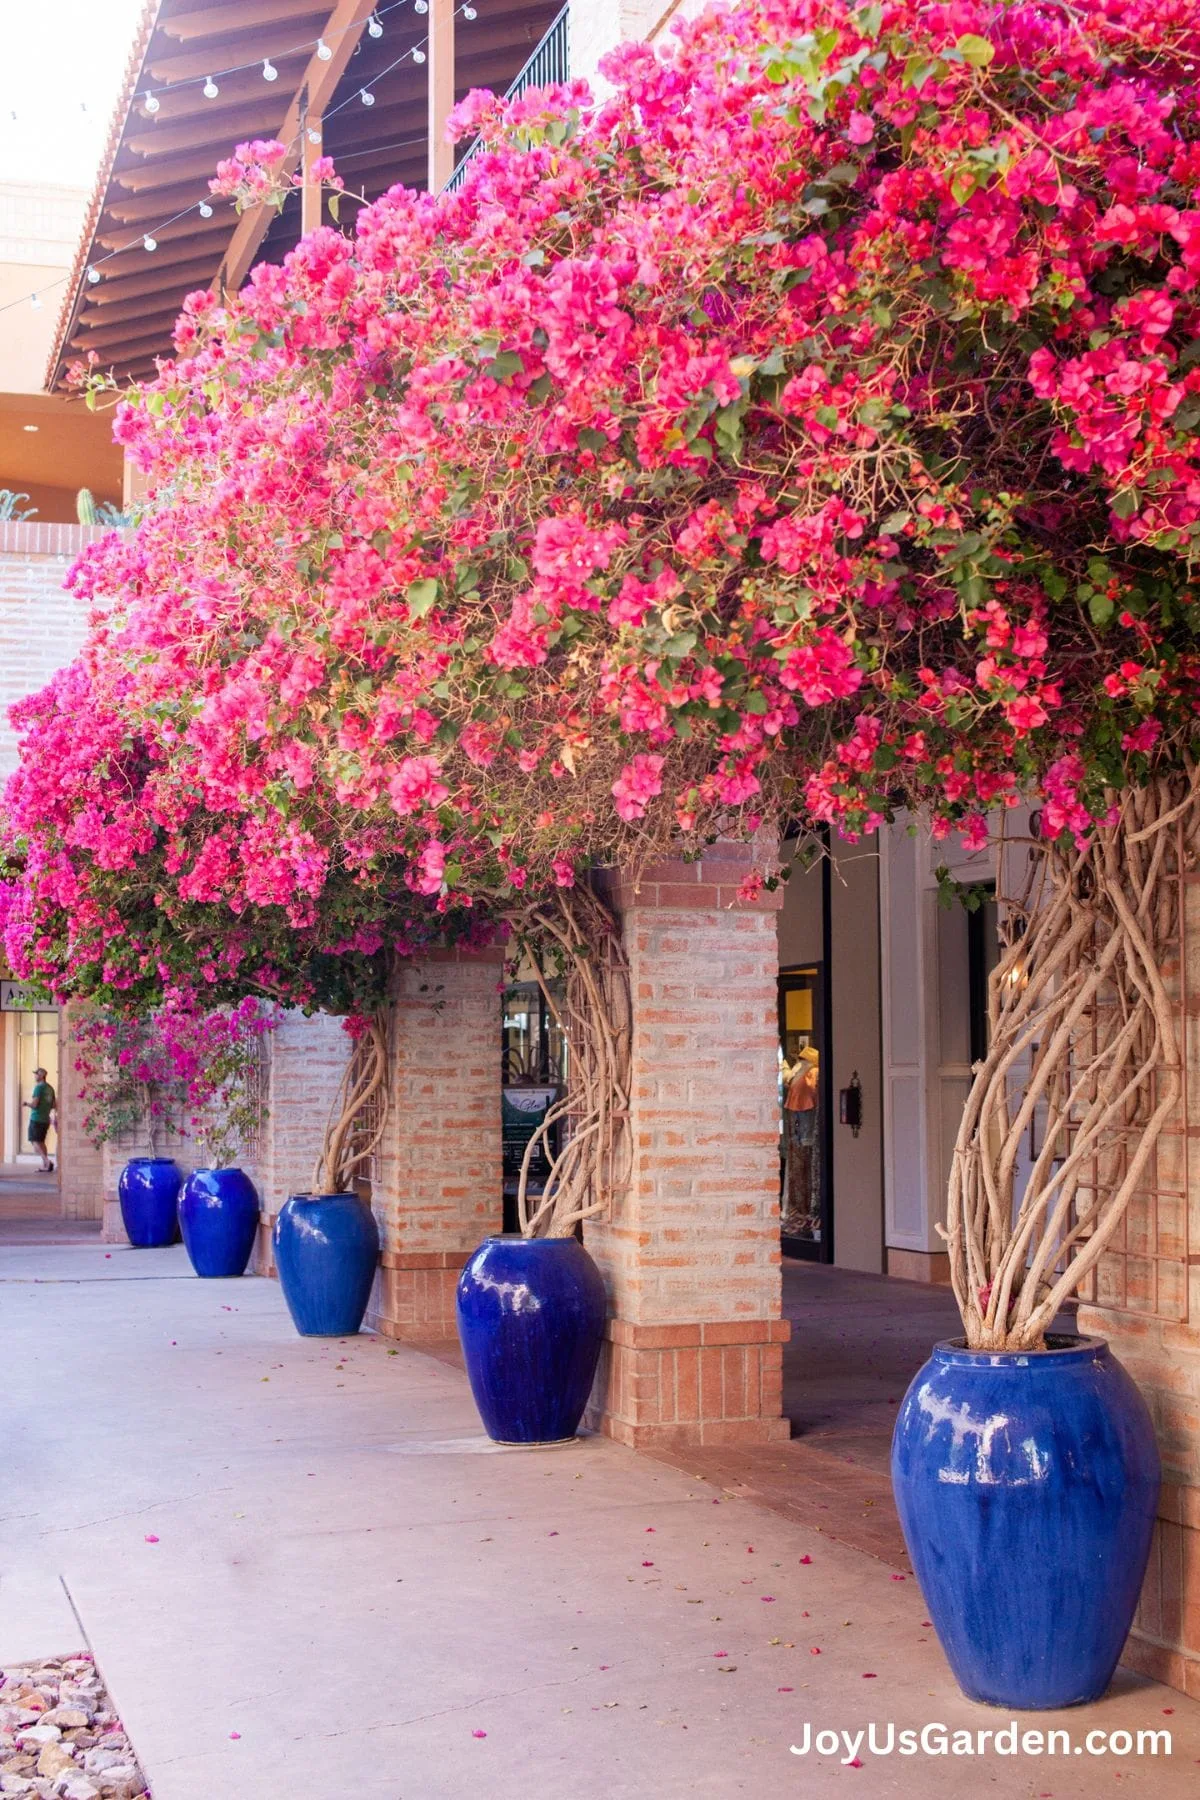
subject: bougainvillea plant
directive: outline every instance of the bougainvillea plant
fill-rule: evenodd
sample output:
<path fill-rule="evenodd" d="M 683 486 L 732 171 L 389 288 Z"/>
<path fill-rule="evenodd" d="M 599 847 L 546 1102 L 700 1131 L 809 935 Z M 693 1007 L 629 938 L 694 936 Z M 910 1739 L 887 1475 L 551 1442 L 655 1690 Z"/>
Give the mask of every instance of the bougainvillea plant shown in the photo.
<path fill-rule="evenodd" d="M 115 433 L 148 477 L 153 503 L 135 535 L 91 547 L 72 581 L 100 610 L 83 662 L 19 715 L 28 750 L 7 802 L 26 871 L 9 905 L 8 952 L 23 974 L 138 994 L 182 963 L 204 982 L 311 981 L 312 958 L 384 952 L 423 907 L 448 919 L 512 909 L 528 891 L 570 890 L 589 861 L 633 861 L 799 820 L 864 833 L 905 803 L 981 846 L 996 810 L 1036 798 L 1045 836 L 1085 844 L 1121 789 L 1181 767 L 1196 728 L 1193 548 L 1199 530 L 1200 26 L 1193 0 L 896 1 L 764 0 L 684 26 L 669 50 L 626 44 L 606 63 L 613 94 L 596 104 L 578 83 L 501 103 L 472 94 L 456 125 L 483 138 L 458 191 L 432 196 L 397 189 L 358 211 L 353 236 L 323 228 L 233 296 L 191 295 L 158 378 L 119 405 Z M 250 201 L 276 193 L 278 146 L 242 145 L 218 180 Z M 69 704 L 90 720 L 85 742 L 63 716 Z"/>
<path fill-rule="evenodd" d="M 257 1075 L 264 1037 L 279 1023 L 277 1011 L 249 996 L 233 1007 L 198 1015 L 189 997 L 173 997 L 152 1013 L 86 1008 L 73 1015 L 71 1033 L 83 1107 L 82 1128 L 93 1144 L 124 1139 L 148 1142 L 155 1151 L 164 1132 L 176 1138 L 194 1138 L 212 1166 L 227 1166 L 257 1134 L 266 1117 Z"/>

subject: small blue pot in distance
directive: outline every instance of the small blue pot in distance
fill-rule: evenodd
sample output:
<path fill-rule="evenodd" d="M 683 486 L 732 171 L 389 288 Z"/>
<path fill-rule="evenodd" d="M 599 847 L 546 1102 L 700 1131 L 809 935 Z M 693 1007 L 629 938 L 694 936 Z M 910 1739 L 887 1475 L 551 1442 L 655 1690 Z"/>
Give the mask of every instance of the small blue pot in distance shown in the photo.
<path fill-rule="evenodd" d="M 253 1249 L 259 1221 L 259 1196 L 248 1174 L 239 1168 L 197 1169 L 185 1179 L 179 1201 L 179 1219 L 185 1246 L 197 1276 L 209 1278 L 229 1278 L 244 1275 Z"/>
<path fill-rule="evenodd" d="M 136 1248 L 164 1247 L 175 1242 L 178 1234 L 177 1204 L 183 1177 L 181 1169 L 172 1159 L 159 1157 L 132 1158 L 124 1167 L 118 1181 L 118 1193 L 123 1223 L 131 1245 Z"/>

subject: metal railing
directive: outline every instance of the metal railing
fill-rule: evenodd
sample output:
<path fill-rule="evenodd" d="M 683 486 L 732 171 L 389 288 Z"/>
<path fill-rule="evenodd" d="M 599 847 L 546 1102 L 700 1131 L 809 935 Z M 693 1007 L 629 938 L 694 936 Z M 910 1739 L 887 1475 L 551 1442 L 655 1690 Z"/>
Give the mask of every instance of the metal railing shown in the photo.
<path fill-rule="evenodd" d="M 570 4 L 563 6 L 526 62 L 505 91 L 504 99 L 513 99 L 530 88 L 562 83 L 569 81 L 569 16 Z M 477 137 L 469 146 L 452 174 L 445 184 L 443 191 L 453 191 L 460 185 L 467 167 L 482 145 Z"/>

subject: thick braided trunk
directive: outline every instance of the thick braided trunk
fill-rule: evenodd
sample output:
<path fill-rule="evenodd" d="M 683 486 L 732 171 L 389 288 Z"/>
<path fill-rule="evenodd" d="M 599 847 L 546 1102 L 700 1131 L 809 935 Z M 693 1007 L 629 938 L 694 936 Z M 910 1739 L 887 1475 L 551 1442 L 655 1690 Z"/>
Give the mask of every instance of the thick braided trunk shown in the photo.
<path fill-rule="evenodd" d="M 520 1230 L 526 1237 L 571 1235 L 580 1220 L 604 1211 L 629 1174 L 629 1097 L 632 1021 L 629 970 L 618 923 L 594 891 L 579 887 L 559 890 L 529 906 L 513 920 L 516 944 L 532 963 L 536 979 L 563 1032 L 569 1059 L 567 1093 L 551 1106 L 525 1149 L 518 1190 Z M 529 1175 L 540 1150 L 546 1155 L 551 1171 L 541 1194 L 529 1193 Z M 555 1155 L 551 1147 L 561 1121 L 562 1146 Z"/>
<path fill-rule="evenodd" d="M 390 1103 L 390 1076 L 387 1014 L 381 1011 L 370 1018 L 365 1032 L 355 1041 L 327 1125 L 322 1149 L 314 1171 L 314 1193 L 340 1193 L 349 1191 L 356 1174 L 367 1161 L 383 1137 Z M 365 1113 L 380 1100 L 376 1121 L 365 1133 L 361 1128 Z"/>
<path fill-rule="evenodd" d="M 1000 896 L 1004 951 L 989 983 L 990 1050 L 977 1068 L 953 1152 L 945 1229 L 952 1283 L 971 1348 L 1038 1349 L 1062 1303 L 1076 1292 L 1113 1238 L 1145 1175 L 1162 1131 L 1179 1101 L 1183 1081 L 1175 1008 L 1159 963 L 1175 953 L 1182 872 L 1198 809 L 1196 780 L 1180 778 L 1114 796 L 1113 822 L 1098 828 L 1082 848 L 1071 842 L 1033 845 L 1021 893 Z M 1021 1166 L 1033 1130 L 1032 1167 Z"/>

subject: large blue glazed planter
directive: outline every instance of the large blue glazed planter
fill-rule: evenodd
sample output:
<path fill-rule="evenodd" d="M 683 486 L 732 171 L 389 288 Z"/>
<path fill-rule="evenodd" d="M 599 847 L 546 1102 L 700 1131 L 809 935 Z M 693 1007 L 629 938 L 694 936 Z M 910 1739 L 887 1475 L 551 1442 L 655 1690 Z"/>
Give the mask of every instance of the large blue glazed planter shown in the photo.
<path fill-rule="evenodd" d="M 197 1276 L 209 1278 L 227 1278 L 243 1276 L 253 1248 L 259 1221 L 259 1200 L 256 1187 L 240 1168 L 196 1169 L 185 1180 L 179 1200 L 179 1220 L 185 1247 Z"/>
<path fill-rule="evenodd" d="M 602 1343 L 607 1306 L 604 1284 L 594 1262 L 575 1237 L 529 1239 L 508 1235 L 488 1238 L 472 1255 L 459 1278 L 456 1296 L 457 1322 L 472 1390 L 488 1436 L 502 1443 L 533 1444 L 561 1442 L 575 1436 L 592 1385 Z"/>
<path fill-rule="evenodd" d="M 175 1243 L 178 1233 L 178 1202 L 183 1176 L 180 1167 L 170 1158 L 145 1157 L 132 1159 L 124 1166 L 118 1181 L 118 1193 L 123 1223 L 131 1245 L 136 1248 L 161 1247 Z"/>
<path fill-rule="evenodd" d="M 1109 1684 L 1132 1621 L 1147 1563 L 1161 1474 L 1150 1413 L 1132 1380 L 1103 1342 L 1063 1335 L 1048 1338 L 1045 1352 L 973 1352 L 956 1343 L 939 1344 L 906 1393 L 893 1433 L 892 1478 L 904 1536 L 933 1624 L 958 1682 L 968 1698 L 1013 1709 L 1059 1708 L 1097 1700 Z"/>
<path fill-rule="evenodd" d="M 286 1200 L 275 1220 L 273 1238 L 276 1267 L 293 1323 L 301 1336 L 348 1336 L 359 1332 L 371 1290 L 379 1253 L 379 1231 L 369 1205 L 352 1193 L 295 1196 Z"/>

